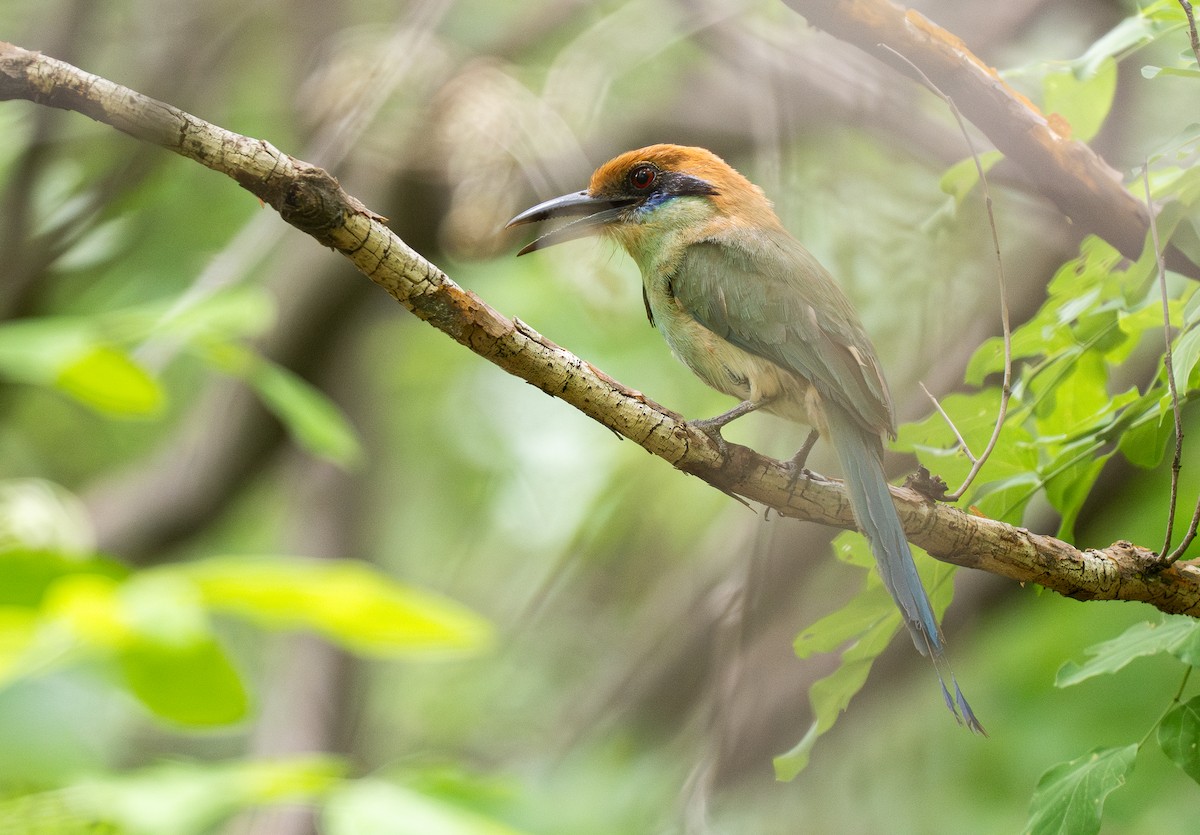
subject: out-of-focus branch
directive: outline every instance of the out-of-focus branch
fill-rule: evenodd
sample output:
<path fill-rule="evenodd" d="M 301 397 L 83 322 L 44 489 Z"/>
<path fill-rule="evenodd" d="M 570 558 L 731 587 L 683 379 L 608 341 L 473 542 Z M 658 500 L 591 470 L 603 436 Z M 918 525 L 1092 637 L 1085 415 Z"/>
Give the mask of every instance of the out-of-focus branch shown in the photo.
<path fill-rule="evenodd" d="M 0 42 L 0 99 L 26 98 L 46 105 L 77 111 L 226 174 L 278 211 L 283 219 L 340 253 L 412 312 L 484 358 L 574 407 L 654 454 L 722 490 L 765 504 L 782 514 L 841 528 L 856 527 L 842 483 L 814 477 L 792 487 L 788 466 L 732 444 L 726 457 L 704 433 L 689 426 L 680 416 L 632 391 L 520 322 L 504 316 L 455 283 L 391 232 L 378 217 L 349 195 L 325 171 L 281 153 L 267 143 L 224 130 L 170 106 L 45 56 Z M 1103 550 L 1081 551 L 1064 542 L 926 500 L 914 491 L 900 488 L 893 493 L 909 538 L 938 559 L 1045 586 L 1073 598 L 1140 600 L 1166 611 L 1200 615 L 1200 567 L 1182 562 L 1157 573 L 1153 552 L 1121 541 Z"/>
<path fill-rule="evenodd" d="M 1030 181 L 1076 225 L 1105 239 L 1127 257 L 1136 260 L 1142 252 L 1149 227 L 1149 213 L 1145 205 L 1122 184 L 1122 177 L 1086 144 L 1070 138 L 1070 125 L 1047 118 L 1031 101 L 1013 89 L 959 39 L 915 11 L 886 0 L 784 0 L 814 26 L 855 45 L 903 73 L 915 77 L 914 66 L 955 102 L 964 115 L 1009 159 L 1027 172 Z M 1200 268 L 1173 246 L 1164 251 L 1167 267 L 1200 280 Z"/>

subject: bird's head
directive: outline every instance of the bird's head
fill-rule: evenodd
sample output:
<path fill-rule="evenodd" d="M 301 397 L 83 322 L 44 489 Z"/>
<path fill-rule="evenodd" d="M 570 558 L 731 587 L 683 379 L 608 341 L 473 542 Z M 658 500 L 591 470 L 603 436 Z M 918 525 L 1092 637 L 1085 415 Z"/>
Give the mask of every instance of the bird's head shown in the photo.
<path fill-rule="evenodd" d="M 578 238 L 603 233 L 613 236 L 636 258 L 644 247 L 655 245 L 670 233 L 695 234 L 714 223 L 753 223 L 777 225 L 778 221 L 762 191 L 713 153 L 703 148 L 658 144 L 621 154 L 598 168 L 592 176 L 587 189 L 548 200 L 530 208 L 510 220 L 506 227 L 559 218 L 574 218 L 567 223 L 539 237 L 519 251 L 519 255 Z"/>

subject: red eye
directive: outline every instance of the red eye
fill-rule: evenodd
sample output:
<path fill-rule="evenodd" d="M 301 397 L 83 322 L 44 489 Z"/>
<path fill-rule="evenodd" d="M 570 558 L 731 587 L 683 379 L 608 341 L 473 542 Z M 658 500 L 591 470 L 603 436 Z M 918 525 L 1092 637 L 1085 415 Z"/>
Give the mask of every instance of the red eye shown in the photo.
<path fill-rule="evenodd" d="M 630 183 L 635 189 L 644 190 L 650 187 L 656 179 L 656 170 L 651 166 L 647 164 L 643 164 L 638 166 L 631 170 L 628 178 Z"/>

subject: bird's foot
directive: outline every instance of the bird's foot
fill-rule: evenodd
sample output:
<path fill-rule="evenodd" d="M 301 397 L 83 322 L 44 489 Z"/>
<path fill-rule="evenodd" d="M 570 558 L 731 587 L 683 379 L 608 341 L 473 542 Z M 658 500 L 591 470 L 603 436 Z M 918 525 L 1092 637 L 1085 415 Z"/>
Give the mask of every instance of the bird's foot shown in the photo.
<path fill-rule="evenodd" d="M 721 429 L 728 421 L 722 419 L 724 415 L 713 418 L 689 421 L 689 425 L 703 432 L 718 448 L 723 458 L 728 457 L 728 443 L 721 434 Z"/>
<path fill-rule="evenodd" d="M 802 478 L 809 480 L 815 475 L 804 466 L 808 456 L 819 437 L 819 431 L 813 429 L 800 449 L 790 460 L 787 466 L 789 471 L 788 490 L 793 492 L 798 481 Z"/>
<path fill-rule="evenodd" d="M 688 421 L 691 426 L 701 431 L 715 443 L 723 457 L 728 457 L 728 443 L 723 437 L 720 430 L 727 424 L 733 420 L 759 408 L 763 404 L 751 401 L 745 401 L 724 413 L 711 418 Z"/>

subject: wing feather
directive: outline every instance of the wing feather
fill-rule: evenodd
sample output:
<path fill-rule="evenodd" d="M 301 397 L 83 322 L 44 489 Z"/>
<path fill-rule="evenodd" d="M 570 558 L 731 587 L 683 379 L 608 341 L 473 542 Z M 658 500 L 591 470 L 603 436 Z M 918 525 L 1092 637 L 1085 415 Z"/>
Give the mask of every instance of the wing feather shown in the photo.
<path fill-rule="evenodd" d="M 689 246 L 669 283 L 679 305 L 705 327 L 744 350 L 767 359 L 807 379 L 824 398 L 839 403 L 864 426 L 876 432 L 894 435 L 895 427 L 890 398 L 876 355 L 853 307 L 833 278 L 802 245 L 783 230 L 762 236 L 753 250 L 715 237 Z"/>

